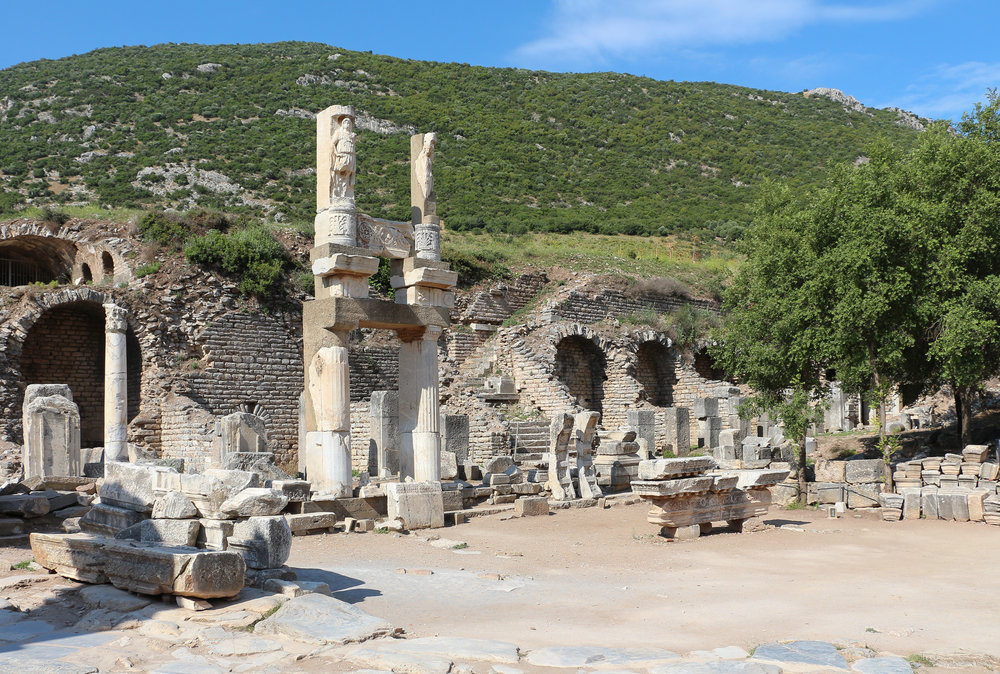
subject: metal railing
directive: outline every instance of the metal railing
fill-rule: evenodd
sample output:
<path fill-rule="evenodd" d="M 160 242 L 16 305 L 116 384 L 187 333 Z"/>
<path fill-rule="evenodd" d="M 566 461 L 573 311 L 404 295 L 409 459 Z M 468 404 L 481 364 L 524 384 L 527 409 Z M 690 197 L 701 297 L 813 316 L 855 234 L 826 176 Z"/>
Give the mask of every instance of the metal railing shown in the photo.
<path fill-rule="evenodd" d="M 0 285 L 13 286 L 27 285 L 34 282 L 40 282 L 50 280 L 44 277 L 42 270 L 39 266 L 33 263 L 19 260 L 6 259 L 0 258 Z"/>

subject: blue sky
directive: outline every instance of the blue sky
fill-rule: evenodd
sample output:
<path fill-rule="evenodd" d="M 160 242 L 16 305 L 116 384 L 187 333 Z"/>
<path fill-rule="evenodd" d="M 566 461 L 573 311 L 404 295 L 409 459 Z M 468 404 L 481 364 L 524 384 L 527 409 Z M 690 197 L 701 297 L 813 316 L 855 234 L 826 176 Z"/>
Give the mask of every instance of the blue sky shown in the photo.
<path fill-rule="evenodd" d="M 0 12 L 5 28 L 0 45 L 0 68 L 40 58 L 54 59 L 102 47 L 170 42 L 239 43 L 304 40 L 407 58 L 573 72 L 604 71 L 626 72 L 666 80 L 704 80 L 791 92 L 821 86 L 837 88 L 873 107 L 898 106 L 928 117 L 957 119 L 1000 82 L 1000 54 L 994 34 L 1000 22 L 1000 3 L 996 0 L 869 0 L 505 0 L 349 2 L 172 0 L 168 2 L 104 0 L 50 0 L 46 2 L 9 1 Z"/>

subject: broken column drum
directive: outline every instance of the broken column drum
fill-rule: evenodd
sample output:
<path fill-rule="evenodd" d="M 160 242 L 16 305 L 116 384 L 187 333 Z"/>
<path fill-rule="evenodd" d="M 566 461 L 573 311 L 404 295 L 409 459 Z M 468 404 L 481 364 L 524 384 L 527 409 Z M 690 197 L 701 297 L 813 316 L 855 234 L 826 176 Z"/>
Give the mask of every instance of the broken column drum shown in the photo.
<path fill-rule="evenodd" d="M 106 313 L 104 412 L 104 423 L 105 461 L 128 461 L 127 438 L 127 369 L 126 332 L 127 328 L 126 309 L 111 303 L 103 305 Z"/>
<path fill-rule="evenodd" d="M 399 354 L 398 461 L 400 481 L 409 477 L 418 482 L 440 481 L 440 421 L 437 341 L 449 322 L 457 276 L 440 258 L 440 227 L 434 195 L 432 165 L 436 135 L 419 133 L 411 141 L 411 184 L 412 222 L 387 221 L 356 212 L 354 198 L 355 149 L 354 112 L 350 106 L 331 106 L 317 115 L 317 206 L 315 246 L 310 255 L 315 281 L 315 298 L 303 306 L 303 332 L 305 368 L 305 470 L 315 489 L 349 497 L 351 486 L 350 388 L 348 360 L 349 333 L 359 328 L 395 330 L 402 344 Z M 368 297 L 369 279 L 379 268 L 379 256 L 391 258 L 391 284 L 395 291 L 395 302 Z M 378 445 L 380 475 L 387 477 L 389 462 L 382 443 Z"/>

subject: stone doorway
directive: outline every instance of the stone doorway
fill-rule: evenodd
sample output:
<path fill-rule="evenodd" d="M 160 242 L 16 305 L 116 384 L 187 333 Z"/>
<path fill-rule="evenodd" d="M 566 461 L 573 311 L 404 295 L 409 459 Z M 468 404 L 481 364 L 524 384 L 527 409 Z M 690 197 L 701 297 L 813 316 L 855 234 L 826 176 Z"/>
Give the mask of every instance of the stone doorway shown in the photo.
<path fill-rule="evenodd" d="M 579 335 L 570 335 L 559 341 L 556 348 L 555 369 L 557 378 L 568 387 L 571 395 L 575 397 L 578 405 L 584 409 L 603 413 L 604 383 L 607 379 L 606 368 L 606 357 L 603 351 L 591 340 Z"/>
<path fill-rule="evenodd" d="M 81 429 L 81 447 L 104 446 L 105 318 L 105 311 L 101 304 L 91 301 L 75 301 L 52 307 L 41 314 L 28 331 L 21 350 L 20 367 L 21 392 L 30 384 L 59 383 L 69 384 L 75 403 L 79 406 Z M 128 421 L 139 413 L 142 366 L 139 342 L 130 328 L 126 333 L 126 350 L 128 361 Z"/>
<path fill-rule="evenodd" d="M 675 371 L 674 361 L 668 347 L 657 341 L 648 341 L 641 344 L 637 351 L 635 378 L 640 384 L 646 400 L 651 404 L 658 407 L 669 407 L 673 405 L 673 389 L 677 381 Z"/>

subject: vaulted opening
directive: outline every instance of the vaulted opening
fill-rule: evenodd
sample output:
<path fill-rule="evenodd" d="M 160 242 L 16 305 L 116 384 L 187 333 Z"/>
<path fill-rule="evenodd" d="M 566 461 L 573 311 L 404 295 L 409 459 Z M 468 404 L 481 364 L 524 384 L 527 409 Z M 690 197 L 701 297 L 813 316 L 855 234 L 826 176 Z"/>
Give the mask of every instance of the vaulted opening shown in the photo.
<path fill-rule="evenodd" d="M 606 371 L 606 357 L 602 350 L 592 341 L 581 336 L 575 335 L 563 338 L 557 345 L 555 364 L 556 375 L 561 382 L 565 384 L 580 406 L 585 409 L 603 413 L 604 383 L 607 378 Z"/>
<path fill-rule="evenodd" d="M 72 262 L 76 249 L 75 243 L 61 239 L 30 235 L 23 235 L 0 241 L 0 286 L 19 286 L 38 282 L 47 283 L 52 281 L 69 282 Z"/>
<path fill-rule="evenodd" d="M 635 370 L 635 376 L 642 388 L 642 394 L 649 403 L 655 406 L 665 407 L 673 406 L 673 390 L 676 383 L 676 378 L 673 359 L 668 348 L 658 341 L 648 341 L 641 344 L 637 351 L 637 358 Z"/>

